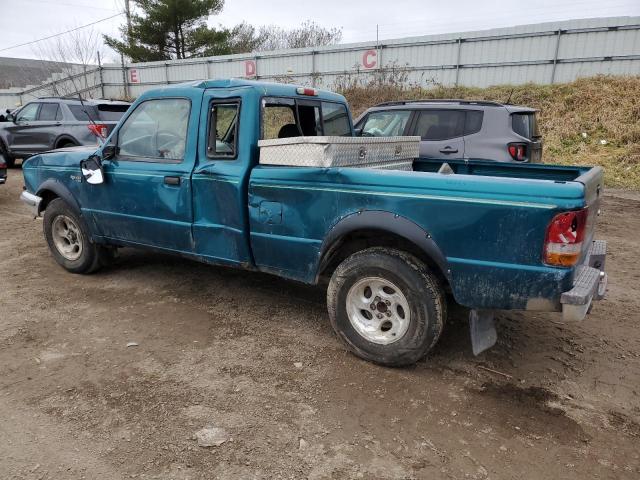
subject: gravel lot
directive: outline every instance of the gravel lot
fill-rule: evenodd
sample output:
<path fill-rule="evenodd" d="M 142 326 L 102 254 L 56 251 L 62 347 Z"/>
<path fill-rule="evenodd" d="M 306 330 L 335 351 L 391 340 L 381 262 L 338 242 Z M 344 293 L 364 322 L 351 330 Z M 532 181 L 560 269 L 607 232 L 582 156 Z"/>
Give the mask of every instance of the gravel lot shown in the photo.
<path fill-rule="evenodd" d="M 607 191 L 598 236 L 609 241 L 610 294 L 582 324 L 563 325 L 559 316 L 516 312 L 499 315 L 499 345 L 477 358 L 471 355 L 465 310 L 453 308 L 444 337 L 427 360 L 410 369 L 386 369 L 361 361 L 346 352 L 331 332 L 322 291 L 264 275 L 202 265 L 179 258 L 124 249 L 116 265 L 91 276 L 70 275 L 55 264 L 42 237 L 41 219 L 32 220 L 18 198 L 23 183 L 18 168 L 0 192 L 0 479 L 116 479 L 125 478 L 208 479 L 216 478 L 409 479 L 524 478 L 531 479 L 640 478 L 640 194 Z M 229 439 L 218 447 L 199 448 L 193 434 L 208 425 L 224 429 Z"/>

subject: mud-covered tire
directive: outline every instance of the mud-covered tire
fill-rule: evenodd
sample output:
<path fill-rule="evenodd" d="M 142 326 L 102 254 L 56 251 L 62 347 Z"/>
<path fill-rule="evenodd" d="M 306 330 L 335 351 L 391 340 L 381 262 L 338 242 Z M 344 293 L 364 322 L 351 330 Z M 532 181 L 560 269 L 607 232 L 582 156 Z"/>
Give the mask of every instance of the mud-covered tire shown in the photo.
<path fill-rule="evenodd" d="M 57 198 L 49 203 L 44 213 L 43 224 L 44 235 L 50 250 L 56 262 L 70 272 L 75 273 L 92 273 L 101 267 L 107 259 L 104 247 L 92 243 L 88 229 L 82 217 L 75 212 L 64 200 Z M 59 232 L 64 230 L 64 225 L 68 226 L 69 236 L 73 240 L 64 242 L 63 234 Z M 77 244 L 76 252 L 71 248 L 64 248 Z"/>
<path fill-rule="evenodd" d="M 332 326 L 338 336 L 353 353 L 364 359 L 381 365 L 394 367 L 410 365 L 421 359 L 435 345 L 443 330 L 446 317 L 446 301 L 443 289 L 437 278 L 421 260 L 405 252 L 385 247 L 374 247 L 355 253 L 342 262 L 332 274 L 327 293 L 327 305 Z M 360 310 L 360 302 L 376 304 L 375 298 L 381 298 L 380 308 L 364 311 Z M 389 332 L 397 334 L 398 339 L 389 337 Z M 371 296 L 367 298 L 368 287 Z M 402 305 L 409 308 L 407 313 Z M 380 292 L 380 297 L 376 296 L 375 292 Z M 396 325 L 403 325 L 400 330 Z"/>

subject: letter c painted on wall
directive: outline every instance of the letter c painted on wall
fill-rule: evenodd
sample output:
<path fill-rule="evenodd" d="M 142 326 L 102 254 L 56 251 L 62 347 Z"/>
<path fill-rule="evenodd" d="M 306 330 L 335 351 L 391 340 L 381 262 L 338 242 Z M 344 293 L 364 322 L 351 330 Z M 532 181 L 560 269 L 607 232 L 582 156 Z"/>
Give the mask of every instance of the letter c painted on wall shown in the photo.
<path fill-rule="evenodd" d="M 256 64 L 254 60 L 248 60 L 246 61 L 245 62 L 245 77 L 249 78 L 254 77 L 255 77 L 256 73 Z"/>
<path fill-rule="evenodd" d="M 369 50 L 364 53 L 362 60 L 362 63 L 364 67 L 368 69 L 373 68 L 377 65 L 377 54 L 376 50 Z"/>

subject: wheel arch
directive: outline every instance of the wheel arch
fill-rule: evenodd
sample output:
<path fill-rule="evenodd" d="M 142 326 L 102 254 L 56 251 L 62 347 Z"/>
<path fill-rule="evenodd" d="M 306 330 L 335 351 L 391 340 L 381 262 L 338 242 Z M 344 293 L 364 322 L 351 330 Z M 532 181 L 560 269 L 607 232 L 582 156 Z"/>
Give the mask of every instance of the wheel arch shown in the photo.
<path fill-rule="evenodd" d="M 79 203 L 67 187 L 60 182 L 54 179 L 48 179 L 40 185 L 36 194 L 42 198 L 38 208 L 38 214 L 45 210 L 49 203 L 56 198 L 62 198 L 78 215 L 82 215 Z"/>
<path fill-rule="evenodd" d="M 402 216 L 385 211 L 369 210 L 354 213 L 347 216 L 334 225 L 325 238 L 320 250 L 320 259 L 316 274 L 316 283 L 322 276 L 330 276 L 340 263 L 349 256 L 357 251 L 376 246 L 383 246 L 397 248 L 413 255 L 425 262 L 445 285 L 449 286 L 450 275 L 446 258 L 429 233 L 412 221 Z"/>
<path fill-rule="evenodd" d="M 77 141 L 74 137 L 68 134 L 60 134 L 56 139 L 53 145 L 54 150 L 55 149 L 60 148 L 63 143 L 70 142 L 77 146 L 82 144 L 81 143 Z"/>

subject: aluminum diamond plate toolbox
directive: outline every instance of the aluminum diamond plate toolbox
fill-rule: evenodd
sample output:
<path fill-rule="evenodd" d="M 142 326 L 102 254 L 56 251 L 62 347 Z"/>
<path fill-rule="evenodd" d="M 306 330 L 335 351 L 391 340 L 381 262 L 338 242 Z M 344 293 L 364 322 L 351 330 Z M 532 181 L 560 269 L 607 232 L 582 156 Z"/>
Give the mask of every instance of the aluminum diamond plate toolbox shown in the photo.
<path fill-rule="evenodd" d="M 304 136 L 281 139 L 263 140 L 258 142 L 260 149 L 260 164 L 286 166 L 315 167 L 351 167 L 411 170 L 413 159 L 418 158 L 420 137 L 349 137 L 327 136 Z"/>

